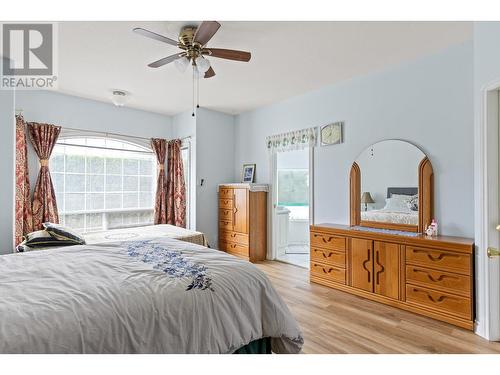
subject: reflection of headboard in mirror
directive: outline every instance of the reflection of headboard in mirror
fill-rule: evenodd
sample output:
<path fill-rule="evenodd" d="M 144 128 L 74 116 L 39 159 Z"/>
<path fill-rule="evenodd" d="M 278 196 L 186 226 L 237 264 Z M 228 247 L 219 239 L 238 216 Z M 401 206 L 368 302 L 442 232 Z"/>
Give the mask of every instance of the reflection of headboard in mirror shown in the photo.
<path fill-rule="evenodd" d="M 404 195 L 412 196 L 418 194 L 418 187 L 388 187 L 387 190 L 387 198 L 391 198 L 392 194 Z"/>
<path fill-rule="evenodd" d="M 399 140 L 386 140 L 371 145 L 362 151 L 352 166 L 350 174 L 350 225 L 357 226 L 390 229 L 423 233 L 433 218 L 434 197 L 433 192 L 433 169 L 430 161 L 422 151 L 411 143 Z M 416 201 L 389 200 L 393 194 L 413 196 L 417 195 Z M 362 210 L 361 196 L 364 192 L 371 194 L 372 202 L 364 203 Z"/>

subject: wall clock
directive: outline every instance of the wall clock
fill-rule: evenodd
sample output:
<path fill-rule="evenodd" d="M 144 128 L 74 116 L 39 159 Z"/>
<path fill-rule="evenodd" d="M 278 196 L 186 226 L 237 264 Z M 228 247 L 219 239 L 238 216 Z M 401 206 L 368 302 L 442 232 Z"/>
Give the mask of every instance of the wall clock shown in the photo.
<path fill-rule="evenodd" d="M 321 143 L 322 146 L 329 145 L 339 144 L 343 142 L 343 122 L 337 122 L 335 123 L 329 124 L 322 127 L 320 131 Z"/>

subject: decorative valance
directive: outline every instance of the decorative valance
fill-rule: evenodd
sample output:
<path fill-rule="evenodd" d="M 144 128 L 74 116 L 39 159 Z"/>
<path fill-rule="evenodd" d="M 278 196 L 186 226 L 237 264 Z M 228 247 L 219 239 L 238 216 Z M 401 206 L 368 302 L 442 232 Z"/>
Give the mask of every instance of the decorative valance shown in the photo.
<path fill-rule="evenodd" d="M 317 140 L 316 128 L 309 128 L 270 136 L 266 138 L 267 148 L 269 152 L 281 152 L 295 150 L 300 150 L 309 147 L 315 147 Z"/>

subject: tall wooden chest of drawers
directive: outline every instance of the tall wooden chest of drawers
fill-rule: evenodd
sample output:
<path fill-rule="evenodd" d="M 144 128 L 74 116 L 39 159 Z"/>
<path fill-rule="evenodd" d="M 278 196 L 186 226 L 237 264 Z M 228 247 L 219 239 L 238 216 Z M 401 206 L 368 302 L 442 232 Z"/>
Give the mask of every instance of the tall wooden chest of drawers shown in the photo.
<path fill-rule="evenodd" d="M 219 249 L 252 262 L 265 260 L 267 251 L 267 185 L 258 184 L 224 184 L 219 186 L 219 211 L 218 215 L 219 225 Z"/>

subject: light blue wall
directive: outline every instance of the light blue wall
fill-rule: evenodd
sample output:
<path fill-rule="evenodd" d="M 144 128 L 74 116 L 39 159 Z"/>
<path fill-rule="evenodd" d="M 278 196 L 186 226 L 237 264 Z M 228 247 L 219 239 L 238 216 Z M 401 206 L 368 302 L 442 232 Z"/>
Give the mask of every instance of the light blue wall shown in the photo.
<path fill-rule="evenodd" d="M 13 91 L 0 90 L 0 124 L 1 128 L 0 145 L 1 154 L 0 161 L 0 173 L 1 177 L 0 190 L 1 203 L 0 218 L 0 254 L 4 254 L 11 253 L 13 249 L 14 223 L 14 207 L 15 161 L 15 127 L 14 112 L 15 100 Z"/>
<path fill-rule="evenodd" d="M 237 182 L 233 173 L 234 157 L 234 136 L 235 132 L 234 121 L 234 116 L 201 108 L 196 112 L 196 135 L 197 193 L 196 202 L 197 202 L 196 225 L 197 230 L 204 232 L 209 240 L 210 246 L 217 247 L 218 237 L 218 206 L 217 185 L 221 183 Z M 202 187 L 200 183 L 201 179 L 205 180 Z"/>
<path fill-rule="evenodd" d="M 265 143 L 265 136 L 292 130 L 323 125 L 335 121 L 345 121 L 345 142 L 340 145 L 316 148 L 315 153 L 315 222 L 349 223 L 348 206 L 348 177 L 350 168 L 357 155 L 367 146 L 380 140 L 392 138 L 407 140 L 415 144 L 427 154 L 433 164 L 435 175 L 435 215 L 443 234 L 473 237 L 474 233 L 473 154 L 473 44 L 470 42 L 452 47 L 427 57 L 373 74 L 351 80 L 236 116 L 235 154 L 234 175 L 238 176 L 243 163 L 257 163 L 257 182 L 269 183 L 269 161 Z"/>
<path fill-rule="evenodd" d="M 111 104 L 48 91 L 24 91 L 16 92 L 16 108 L 23 110 L 23 115 L 26 121 L 49 123 L 64 127 L 121 134 L 131 136 L 164 138 L 168 139 L 172 137 L 172 117 L 125 107 L 117 107 Z M 29 162 L 31 186 L 34 187 L 39 166 L 37 157 L 30 143 L 29 150 Z"/>
<path fill-rule="evenodd" d="M 217 185 L 221 183 L 235 182 L 233 173 L 234 155 L 234 116 L 199 107 L 196 111 L 196 116 L 192 117 L 192 111 L 187 111 L 173 116 L 173 135 L 176 139 L 191 136 L 192 156 L 192 166 L 194 170 L 191 176 L 195 182 L 192 186 L 192 207 L 191 214 L 194 219 L 192 228 L 205 233 L 211 247 L 217 247 L 218 239 L 218 210 Z M 201 183 L 202 178 L 204 182 L 202 187 Z"/>

